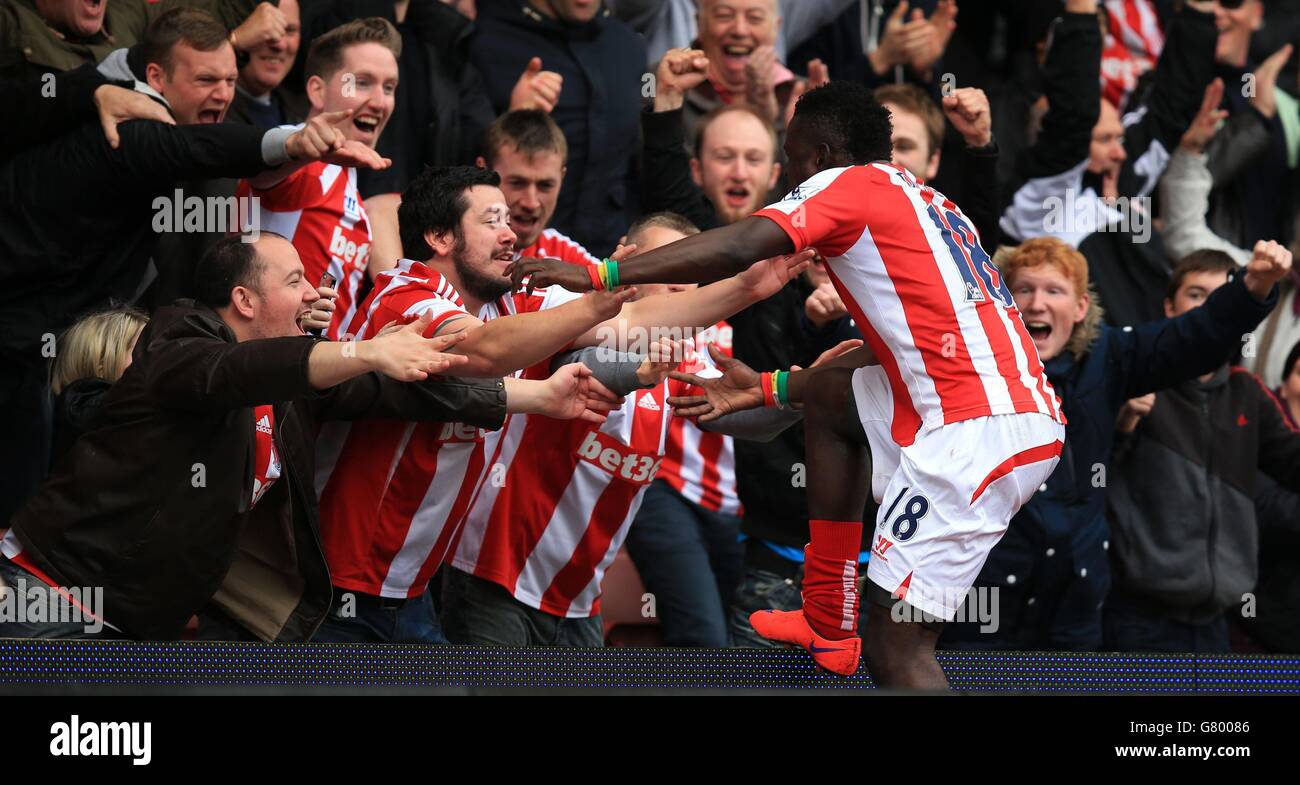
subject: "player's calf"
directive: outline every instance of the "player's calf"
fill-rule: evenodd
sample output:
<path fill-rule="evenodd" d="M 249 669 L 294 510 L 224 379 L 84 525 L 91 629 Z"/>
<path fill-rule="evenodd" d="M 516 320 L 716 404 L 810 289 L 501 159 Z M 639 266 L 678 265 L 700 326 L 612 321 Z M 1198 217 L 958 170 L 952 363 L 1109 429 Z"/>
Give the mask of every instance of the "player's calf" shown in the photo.
<path fill-rule="evenodd" d="M 851 369 L 828 369 L 819 372 L 804 394 L 806 447 L 809 483 L 810 543 L 805 549 L 805 572 L 803 584 L 804 613 L 813 631 L 829 640 L 842 640 L 856 635 L 859 601 L 856 583 L 862 531 L 861 517 L 870 483 L 870 452 L 854 412 Z"/>
<path fill-rule="evenodd" d="M 936 643 L 943 627 L 942 621 L 910 621 L 921 615 L 910 612 L 899 614 L 893 612 L 895 604 L 905 602 L 891 596 L 888 591 L 868 581 L 866 592 L 868 597 L 868 618 L 865 652 L 868 669 L 875 684 L 883 688 L 946 690 L 949 684 L 935 656 Z"/>

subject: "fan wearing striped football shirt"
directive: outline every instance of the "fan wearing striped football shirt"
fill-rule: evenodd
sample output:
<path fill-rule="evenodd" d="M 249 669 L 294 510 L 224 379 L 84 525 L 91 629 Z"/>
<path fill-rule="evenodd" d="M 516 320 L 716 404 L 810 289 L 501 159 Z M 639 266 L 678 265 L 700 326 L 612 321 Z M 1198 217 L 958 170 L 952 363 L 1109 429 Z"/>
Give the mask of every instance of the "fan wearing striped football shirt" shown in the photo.
<path fill-rule="evenodd" d="M 785 144 L 791 181 L 799 183 L 783 200 L 741 221 L 652 251 L 606 272 L 621 284 L 713 280 L 773 254 L 812 247 L 825 258 L 833 284 L 868 342 L 835 363 L 855 369 L 814 371 L 805 404 L 811 543 L 807 546 L 802 610 L 758 612 L 750 618 L 755 630 L 768 638 L 802 645 L 827 670 L 849 676 L 859 665 L 862 642 L 856 635 L 858 558 L 866 491 L 870 488 L 882 502 L 868 573 L 869 615 L 867 653 L 874 679 L 882 685 L 938 688 L 948 684 L 933 653 L 943 622 L 950 621 L 1010 518 L 1055 467 L 1065 434 L 1057 399 L 1011 295 L 958 206 L 892 163 L 889 113 L 859 83 L 833 82 L 803 94 L 790 125 Z M 679 377 L 705 388 L 707 400 L 695 406 L 680 398 L 678 414 L 706 418 L 757 405 L 784 405 L 799 400 L 807 375 L 753 374 L 753 381 L 726 370 L 744 366 L 715 353 L 725 375 L 719 380 Z M 596 286 L 582 271 L 552 260 L 521 260 L 510 270 L 515 281 L 585 291 Z"/>
<path fill-rule="evenodd" d="M 669 418 L 660 467 L 654 482 L 649 486 L 626 536 L 626 548 L 648 592 L 655 596 L 658 617 L 665 645 L 725 648 L 729 645 L 727 608 L 742 571 L 741 504 L 737 490 L 733 438 L 725 433 L 701 429 L 691 418 Z M 700 232 L 696 226 L 676 213 L 656 213 L 639 220 L 627 235 L 642 253 Z M 708 362 L 707 345 L 712 344 L 731 357 L 731 326 L 724 320 L 695 336 L 693 350 Z M 684 361 L 679 370 L 690 371 Z"/>
<path fill-rule="evenodd" d="M 694 394 L 688 385 L 666 379 L 669 371 L 717 375 L 709 355 L 696 348 L 704 331 L 667 330 L 671 338 L 644 334 L 647 345 L 634 386 L 609 384 L 626 397 L 603 424 L 559 422 L 539 417 L 513 418 L 497 441 L 490 460 L 494 475 L 476 491 L 444 577 L 444 618 L 448 637 L 455 643 L 510 646 L 553 645 L 575 647 L 601 646 L 603 637 L 600 601 L 603 576 L 626 538 L 647 491 L 669 459 L 670 441 L 679 430 L 666 402 L 669 397 Z M 769 409 L 714 422 L 704 440 L 724 439 L 723 433 L 767 439 L 793 422 Z M 628 230 L 628 240 L 654 248 L 680 239 L 695 228 L 679 216 L 656 213 L 639 221 Z M 700 294 L 691 286 L 650 285 L 636 288 L 638 299 L 627 306 L 625 312 L 656 298 L 685 299 Z M 690 588 L 669 575 L 663 594 L 687 603 Z M 722 614 L 722 600 L 713 589 L 718 615 Z M 592 367 L 599 377 L 604 361 Z M 668 354 L 654 352 L 668 343 Z"/>
<path fill-rule="evenodd" d="M 322 287 L 322 297 L 334 300 L 333 317 L 324 335 L 337 341 L 356 310 L 367 269 L 371 242 L 370 223 L 357 189 L 357 169 L 323 162 L 291 161 L 281 167 L 240 182 L 237 190 L 241 210 L 257 210 L 259 223 L 253 224 L 246 216 L 241 225 L 255 225 L 289 238 L 299 252 L 309 281 L 318 282 L 329 272 L 337 288 Z M 337 116 L 345 139 L 332 141 L 334 146 L 369 152 L 373 169 L 387 168 L 392 162 L 373 151 L 394 109 L 402 39 L 391 23 L 379 17 L 348 22 L 313 40 L 305 60 L 306 90 L 311 107 L 308 117 Z M 248 196 L 257 199 L 249 209 Z"/>
<path fill-rule="evenodd" d="M 347 334 L 370 336 L 389 323 L 428 319 L 427 336 L 465 331 L 467 337 L 456 349 L 470 358 L 462 370 L 468 376 L 508 375 L 526 368 L 523 378 L 506 380 L 534 385 L 552 375 L 553 358 L 575 347 L 593 347 L 617 333 L 663 324 L 700 329 L 773 293 L 801 270 L 803 259 L 766 261 L 740 276 L 697 291 L 645 297 L 623 306 L 636 290 L 583 297 L 561 289 L 513 294 L 505 269 L 516 258 L 508 208 L 495 171 L 473 167 L 428 168 L 407 187 L 398 215 L 403 248 L 408 257 L 376 277 L 375 289 L 344 328 Z M 411 639 L 437 643 L 437 616 L 426 591 L 430 578 L 454 548 L 471 499 L 492 475 L 501 434 L 458 424 L 427 426 L 402 422 L 332 424 L 318 438 L 316 485 L 322 501 L 322 539 L 335 588 L 339 589 L 336 605 L 317 640 L 388 641 Z M 511 428 L 523 427 L 528 409 L 512 413 Z M 552 416 L 535 418 L 569 428 Z M 397 619 L 384 625 L 369 621 L 377 617 Z"/>
<path fill-rule="evenodd" d="M 511 227 L 518 236 L 516 246 L 519 256 L 529 258 L 556 258 L 575 264 L 594 264 L 598 261 L 579 243 L 549 226 L 555 211 L 566 170 L 568 147 L 562 131 L 547 112 L 529 109 L 512 111 L 502 115 L 488 127 L 484 139 L 484 155 L 478 158 L 478 166 L 495 170 L 501 176 L 501 187 L 510 210 Z"/>

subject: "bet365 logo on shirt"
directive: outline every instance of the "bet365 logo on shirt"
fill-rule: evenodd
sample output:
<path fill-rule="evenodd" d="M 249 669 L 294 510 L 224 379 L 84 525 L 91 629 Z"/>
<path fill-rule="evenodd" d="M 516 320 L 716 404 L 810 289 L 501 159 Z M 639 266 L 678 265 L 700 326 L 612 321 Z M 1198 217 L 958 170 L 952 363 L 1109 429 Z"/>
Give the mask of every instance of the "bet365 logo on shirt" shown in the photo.
<path fill-rule="evenodd" d="M 355 261 L 360 261 L 368 258 L 369 243 L 363 243 L 359 245 L 355 242 L 347 239 L 340 227 L 335 226 L 329 247 L 329 251 L 331 255 L 341 260 L 346 264 L 351 264 Z"/>
<path fill-rule="evenodd" d="M 661 463 L 661 459 L 636 453 L 628 447 L 594 431 L 589 431 L 577 452 L 580 457 L 610 473 L 635 483 L 645 484 L 653 481 Z"/>
<path fill-rule="evenodd" d="M 476 442 L 484 439 L 486 431 L 471 425 L 449 422 L 443 424 L 438 438 L 439 442 Z"/>

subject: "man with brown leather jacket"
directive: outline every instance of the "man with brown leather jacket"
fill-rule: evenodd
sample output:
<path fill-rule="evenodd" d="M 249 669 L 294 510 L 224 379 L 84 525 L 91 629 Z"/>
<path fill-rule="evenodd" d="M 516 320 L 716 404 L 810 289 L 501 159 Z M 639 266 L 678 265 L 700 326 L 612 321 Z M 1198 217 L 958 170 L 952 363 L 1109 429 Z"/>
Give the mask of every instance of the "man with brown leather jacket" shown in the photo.
<path fill-rule="evenodd" d="M 363 341 L 339 343 L 308 338 L 299 325 L 319 297 L 290 242 L 265 232 L 256 242 L 225 239 L 204 255 L 196 276 L 197 299 L 159 310 L 137 343 L 131 367 L 108 395 L 88 433 L 61 459 L 47 483 L 12 519 L 10 532 L 0 539 L 0 588 L 8 583 L 31 608 L 34 595 L 54 595 L 50 587 L 93 587 L 100 596 L 93 621 L 18 620 L 0 615 L 0 637 L 88 637 L 103 624 L 126 637 L 177 639 L 191 616 L 203 608 L 236 625 L 238 635 L 273 641 L 307 640 L 327 614 L 332 586 L 319 541 L 319 509 L 313 486 L 316 424 L 341 419 L 452 420 L 495 430 L 510 410 L 570 418 L 597 408 L 598 387 L 581 364 L 567 365 L 545 381 L 435 377 L 468 358 L 444 354 L 462 335 L 425 339 L 423 320 Z"/>

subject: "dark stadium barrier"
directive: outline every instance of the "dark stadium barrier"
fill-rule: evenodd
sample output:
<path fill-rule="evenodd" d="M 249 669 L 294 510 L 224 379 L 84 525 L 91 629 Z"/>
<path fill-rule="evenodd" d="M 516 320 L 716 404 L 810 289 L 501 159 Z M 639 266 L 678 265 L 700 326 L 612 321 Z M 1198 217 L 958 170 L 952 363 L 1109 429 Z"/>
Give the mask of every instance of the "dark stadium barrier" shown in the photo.
<path fill-rule="evenodd" d="M 765 691 L 861 690 L 874 688 L 865 668 L 846 680 L 816 669 L 804 652 L 788 650 L 628 648 L 582 649 L 336 644 L 259 644 L 204 642 L 148 643 L 0 639 L 0 692 L 172 690 L 226 692 L 231 690 L 385 692 L 466 692 L 508 690 Z M 992 693 L 1300 694 L 1300 656 L 990 652 L 940 652 L 939 659 L 955 690 Z"/>

